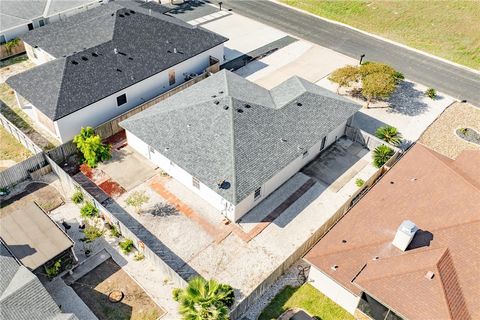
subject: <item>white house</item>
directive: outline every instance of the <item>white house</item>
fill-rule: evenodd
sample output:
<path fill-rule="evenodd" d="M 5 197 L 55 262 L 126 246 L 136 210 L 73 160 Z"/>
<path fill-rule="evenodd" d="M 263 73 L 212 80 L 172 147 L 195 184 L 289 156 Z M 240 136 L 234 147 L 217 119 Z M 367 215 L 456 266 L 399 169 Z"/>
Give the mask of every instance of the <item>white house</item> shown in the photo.
<path fill-rule="evenodd" d="M 4 43 L 13 39 L 21 36 L 29 31 L 66 18 L 97 6 L 108 1 L 100 0 L 76 0 L 72 1 L 58 0 L 0 0 L 0 6 L 1 10 L 0 15 L 0 44 Z"/>
<path fill-rule="evenodd" d="M 67 20 L 52 24 L 31 32 L 24 38 L 28 54 L 38 66 L 9 78 L 7 82 L 15 91 L 19 104 L 31 118 L 41 124 L 62 142 L 70 141 L 84 126 L 97 126 L 184 82 L 192 74 L 200 74 L 214 62 L 223 60 L 223 44 L 227 39 L 219 35 L 201 28 L 195 28 L 175 18 L 162 14 L 163 7 L 157 4 L 151 4 L 160 8 L 156 11 L 148 10 L 132 3 L 110 3 L 76 15 Z"/>
<path fill-rule="evenodd" d="M 129 145 L 156 164 L 170 175 L 201 196 L 230 220 L 236 221 L 303 167 L 323 150 L 344 135 L 346 125 L 360 106 L 300 78 L 293 77 L 269 91 L 233 73 L 224 70 L 120 123 L 126 130 Z"/>

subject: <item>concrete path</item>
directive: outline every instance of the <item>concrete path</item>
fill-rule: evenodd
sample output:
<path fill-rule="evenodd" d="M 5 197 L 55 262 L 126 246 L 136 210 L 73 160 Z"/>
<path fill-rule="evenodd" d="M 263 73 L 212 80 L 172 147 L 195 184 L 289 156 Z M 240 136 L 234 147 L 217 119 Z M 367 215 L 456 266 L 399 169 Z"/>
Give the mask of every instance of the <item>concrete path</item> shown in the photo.
<path fill-rule="evenodd" d="M 480 105 L 480 75 L 476 73 L 454 65 L 379 39 L 337 24 L 328 22 L 308 14 L 303 13 L 269 1 L 242 1 L 224 0 L 224 8 L 231 8 L 235 12 L 291 34 L 336 51 L 356 59 L 362 54 L 366 54 L 365 59 L 369 60 L 386 62 L 403 73 L 408 78 L 446 93 L 460 100 L 465 99 L 476 105 Z"/>

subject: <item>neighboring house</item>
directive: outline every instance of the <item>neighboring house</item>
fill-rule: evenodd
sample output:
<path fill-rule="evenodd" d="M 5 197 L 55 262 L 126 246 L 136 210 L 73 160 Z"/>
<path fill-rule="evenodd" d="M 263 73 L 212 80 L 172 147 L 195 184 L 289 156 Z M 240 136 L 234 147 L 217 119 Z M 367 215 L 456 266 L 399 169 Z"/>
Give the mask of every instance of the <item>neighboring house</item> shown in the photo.
<path fill-rule="evenodd" d="M 157 4 L 141 5 L 134 2 L 111 3 L 80 13 L 64 21 L 52 24 L 31 32 L 23 37 L 29 56 L 39 65 L 31 69 L 7 79 L 7 83 L 15 90 L 19 104 L 30 117 L 40 123 L 62 142 L 70 141 L 84 126 L 97 126 L 186 81 L 190 75 L 204 72 L 209 66 L 223 60 L 224 49 L 223 44 L 227 39 L 219 35 L 201 28 L 193 27 L 178 19 L 161 14 L 167 9 Z"/>
<path fill-rule="evenodd" d="M 10 209 L 4 207 L 0 216 L 0 236 L 13 255 L 26 267 L 33 272 L 45 273 L 44 266 L 48 267 L 61 258 L 63 264 L 72 266 L 77 263 L 73 250 L 73 240 L 44 212 L 33 202 L 26 202 L 21 208 Z"/>
<path fill-rule="evenodd" d="M 119 124 L 126 130 L 129 145 L 178 180 L 201 196 L 232 221 L 236 221 L 287 180 L 328 146 L 344 135 L 345 128 L 360 106 L 298 77 L 292 77 L 270 91 L 228 71 L 223 70 Z"/>
<path fill-rule="evenodd" d="M 465 151 L 454 161 L 417 143 L 314 247 L 304 258 L 311 264 L 309 279 L 314 286 L 352 314 L 358 309 L 374 319 L 459 319 L 480 319 L 480 199 L 480 151 Z"/>
<path fill-rule="evenodd" d="M 2 241 L 0 241 L 0 268 L 1 272 L 0 281 L 0 319 L 5 320 L 17 320 L 21 319 L 36 320 L 79 320 L 75 315 L 62 313 L 58 306 L 43 286 L 38 278 L 16 259 Z"/>
<path fill-rule="evenodd" d="M 75 14 L 99 5 L 107 1 L 101 0 L 19 0 L 0 0 L 0 44 L 21 36 L 29 31 L 43 26 L 50 23 L 64 19 Z"/>

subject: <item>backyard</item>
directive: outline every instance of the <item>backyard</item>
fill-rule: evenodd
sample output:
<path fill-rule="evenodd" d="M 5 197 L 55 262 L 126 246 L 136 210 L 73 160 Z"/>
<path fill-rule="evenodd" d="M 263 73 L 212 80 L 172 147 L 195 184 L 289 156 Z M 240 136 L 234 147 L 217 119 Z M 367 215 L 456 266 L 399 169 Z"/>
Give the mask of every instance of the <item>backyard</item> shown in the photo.
<path fill-rule="evenodd" d="M 22 145 L 9 133 L 2 127 L 0 125 L 0 171 L 1 171 L 13 165 L 26 159 L 31 156 L 31 153 Z"/>
<path fill-rule="evenodd" d="M 352 26 L 387 38 L 430 53 L 475 69 L 480 69 L 480 2 L 475 1 L 342 1 L 295 0 L 280 0 L 284 3 L 326 18 L 338 21 Z"/>
<path fill-rule="evenodd" d="M 328 320 L 355 319 L 351 315 L 344 310 L 309 284 L 305 284 L 299 287 L 286 286 L 270 303 L 263 311 L 258 320 L 266 320 L 277 319 L 281 314 L 290 309 L 297 308 L 303 309 L 313 317 L 324 320 Z"/>

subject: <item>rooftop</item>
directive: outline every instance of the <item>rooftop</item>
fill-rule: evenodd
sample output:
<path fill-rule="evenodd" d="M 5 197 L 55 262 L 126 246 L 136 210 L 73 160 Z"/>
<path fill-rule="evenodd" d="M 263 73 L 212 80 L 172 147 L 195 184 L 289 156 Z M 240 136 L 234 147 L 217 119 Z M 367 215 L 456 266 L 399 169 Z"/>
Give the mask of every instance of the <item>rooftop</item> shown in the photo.
<path fill-rule="evenodd" d="M 73 16 L 66 20 L 31 31 L 22 39 L 29 44 L 40 48 L 53 55 L 56 59 L 9 78 L 7 82 L 10 86 L 52 120 L 57 120 L 145 79 L 193 57 L 226 41 L 226 38 L 201 28 L 193 27 L 175 18 L 164 15 L 159 12 L 134 2 L 115 2 L 91 9 Z"/>
<path fill-rule="evenodd" d="M 9 207 L 2 208 L 2 213 L 0 216 L 0 236 L 13 254 L 23 265 L 31 270 L 35 270 L 59 254 L 73 246 L 73 242 L 34 202 L 28 201 L 20 208 L 9 209 Z"/>
<path fill-rule="evenodd" d="M 279 171 L 305 152 L 354 114 L 361 107 L 307 81 L 297 77 L 292 77 L 269 91 L 233 73 L 223 70 L 189 88 L 122 122 L 121 126 L 129 131 L 232 203 L 237 204 Z"/>
<path fill-rule="evenodd" d="M 305 259 L 356 295 L 365 291 L 391 308 L 400 315 L 410 319 L 472 319 L 480 317 L 480 305 L 477 298 L 480 287 L 480 276 L 478 272 L 480 265 L 480 173 L 478 166 L 480 159 L 480 151 L 465 151 L 454 161 L 417 143 L 364 197 L 329 233 L 306 255 Z M 412 220 L 419 228 L 405 253 L 391 244 L 398 227 L 404 220 Z M 433 278 L 425 277 L 429 272 L 433 273 Z"/>

